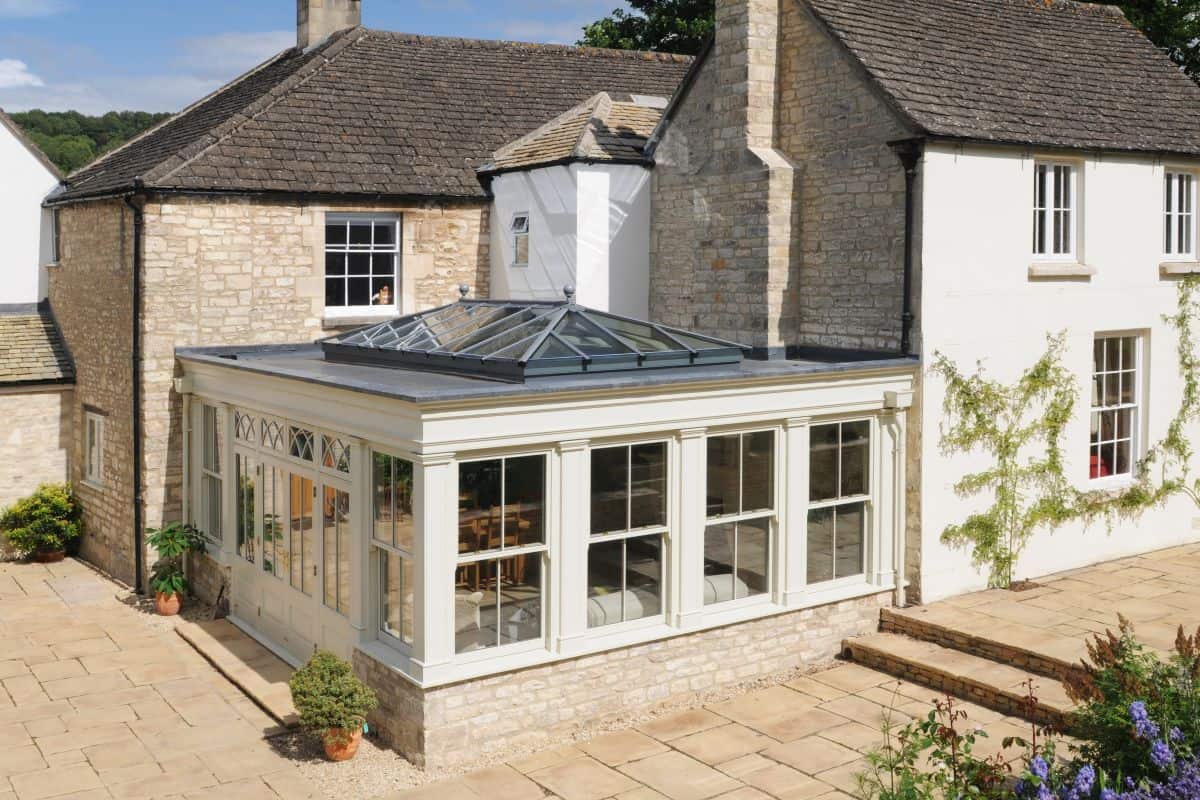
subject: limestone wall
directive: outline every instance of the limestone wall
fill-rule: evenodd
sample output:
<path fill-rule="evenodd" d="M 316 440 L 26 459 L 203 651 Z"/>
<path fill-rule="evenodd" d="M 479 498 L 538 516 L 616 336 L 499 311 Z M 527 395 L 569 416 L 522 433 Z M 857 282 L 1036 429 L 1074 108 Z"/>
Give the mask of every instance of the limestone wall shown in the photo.
<path fill-rule="evenodd" d="M 74 409 L 73 393 L 70 388 L 48 387 L 5 392 L 0 390 L 0 499 L 0 510 L 31 493 L 42 483 L 61 483 L 68 480 L 68 464 L 71 452 L 72 420 Z"/>

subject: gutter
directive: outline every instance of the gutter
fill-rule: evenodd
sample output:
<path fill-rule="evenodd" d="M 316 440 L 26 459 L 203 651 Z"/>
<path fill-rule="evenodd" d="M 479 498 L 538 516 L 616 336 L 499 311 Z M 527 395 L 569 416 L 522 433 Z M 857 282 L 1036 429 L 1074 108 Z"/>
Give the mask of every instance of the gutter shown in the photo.
<path fill-rule="evenodd" d="M 227 197 L 293 201 L 300 204 L 372 203 L 382 205 L 418 205 L 428 203 L 469 207 L 489 204 L 489 198 L 485 195 L 392 194 L 380 193 L 347 193 L 304 191 L 285 191 L 230 189 L 189 189 L 165 187 L 147 187 L 139 177 L 132 188 L 109 189 L 72 195 L 69 184 L 64 184 L 66 196 L 48 198 L 42 204 L 44 209 L 102 200 L 124 200 L 134 195 L 149 196 L 149 192 L 162 197 L 180 196 L 185 197 L 222 198 Z"/>
<path fill-rule="evenodd" d="M 131 362 L 133 463 L 134 588 L 137 594 L 144 594 L 145 590 L 143 585 L 144 559 L 143 531 L 144 523 L 144 501 L 142 397 L 143 393 L 142 362 L 141 319 L 144 213 L 144 206 L 147 198 L 144 183 L 140 177 L 134 179 L 135 193 L 122 196 L 124 203 L 133 212 L 134 230 L 132 269 L 132 298 Z"/>
<path fill-rule="evenodd" d="M 901 332 L 900 353 L 904 355 L 911 355 L 911 335 L 915 317 L 913 309 L 912 288 L 913 280 L 914 258 L 915 198 L 918 167 L 924 152 L 924 140 L 919 138 L 888 143 L 904 167 L 905 179 L 904 265 L 903 274 L 903 307 L 901 317 Z"/>

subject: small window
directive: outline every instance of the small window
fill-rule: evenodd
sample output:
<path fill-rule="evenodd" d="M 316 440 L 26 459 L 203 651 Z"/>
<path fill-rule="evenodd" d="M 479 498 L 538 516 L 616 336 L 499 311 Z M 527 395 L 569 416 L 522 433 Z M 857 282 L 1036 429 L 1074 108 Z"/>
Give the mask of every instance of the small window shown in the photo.
<path fill-rule="evenodd" d="M 104 461 L 105 417 L 100 413 L 88 411 L 85 418 L 84 469 L 83 483 L 99 488 L 104 486 Z"/>
<path fill-rule="evenodd" d="M 1140 338 L 1136 336 L 1106 336 L 1096 336 L 1094 347 L 1089 475 L 1092 480 L 1132 476 L 1134 468 L 1136 437 L 1140 407 Z"/>
<path fill-rule="evenodd" d="M 341 217 L 331 215 L 326 218 L 325 251 L 325 309 L 396 309 L 400 247 L 400 223 L 396 217 L 350 216 Z"/>
<path fill-rule="evenodd" d="M 373 498 L 372 542 L 379 573 L 379 628 L 384 635 L 405 645 L 412 645 L 414 640 L 414 571 L 413 462 L 377 452 L 372 454 L 373 466 L 372 492 Z"/>
<path fill-rule="evenodd" d="M 519 267 L 528 266 L 530 249 L 530 218 L 528 213 L 521 213 L 514 216 L 511 225 L 513 253 L 513 267 Z"/>
<path fill-rule="evenodd" d="M 865 574 L 868 508 L 870 489 L 870 423 L 865 421 L 813 426 L 810 433 L 809 510 L 807 525 L 807 583 L 816 584 Z"/>
<path fill-rule="evenodd" d="M 1185 173 L 1167 172 L 1165 176 L 1164 199 L 1164 254 L 1169 257 L 1190 259 L 1195 257 L 1194 235 L 1194 178 L 1192 174 Z"/>
<path fill-rule="evenodd" d="M 201 409 L 201 477 L 200 484 L 201 498 L 199 527 L 211 540 L 220 541 L 222 537 L 222 454 L 224 439 L 219 410 L 215 406 L 203 405 Z"/>
<path fill-rule="evenodd" d="M 322 506 L 323 526 L 323 598 L 325 606 L 344 616 L 348 616 L 350 609 L 350 560 L 352 556 L 351 533 L 350 494 L 333 486 L 325 486 Z"/>
<path fill-rule="evenodd" d="M 1053 258 L 1068 258 L 1075 255 L 1075 245 L 1077 220 L 1076 207 L 1076 169 L 1072 165 L 1057 163 L 1037 163 L 1034 172 L 1034 202 L 1033 253 L 1037 256 Z"/>
<path fill-rule="evenodd" d="M 775 435 L 772 430 L 712 437 L 707 441 L 707 523 L 704 536 L 704 603 L 709 605 L 767 593 L 770 588 L 771 557 L 775 498 Z"/>

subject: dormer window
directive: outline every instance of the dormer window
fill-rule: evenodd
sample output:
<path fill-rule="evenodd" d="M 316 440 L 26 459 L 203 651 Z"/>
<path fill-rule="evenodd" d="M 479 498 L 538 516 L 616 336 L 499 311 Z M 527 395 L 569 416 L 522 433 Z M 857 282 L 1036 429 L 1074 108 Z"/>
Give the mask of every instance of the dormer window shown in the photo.
<path fill-rule="evenodd" d="M 1168 171 L 1165 175 L 1164 204 L 1164 254 L 1171 258 L 1192 260 L 1195 256 L 1194 215 L 1194 175 L 1187 173 Z"/>
<path fill-rule="evenodd" d="M 1052 259 L 1069 259 L 1074 257 L 1076 248 L 1077 203 L 1076 170 L 1071 164 L 1041 162 L 1036 164 L 1034 172 L 1034 201 L 1033 252 L 1035 256 Z"/>
<path fill-rule="evenodd" d="M 511 225 L 513 256 L 512 267 L 526 267 L 529 263 L 530 216 L 525 212 L 514 215 Z"/>

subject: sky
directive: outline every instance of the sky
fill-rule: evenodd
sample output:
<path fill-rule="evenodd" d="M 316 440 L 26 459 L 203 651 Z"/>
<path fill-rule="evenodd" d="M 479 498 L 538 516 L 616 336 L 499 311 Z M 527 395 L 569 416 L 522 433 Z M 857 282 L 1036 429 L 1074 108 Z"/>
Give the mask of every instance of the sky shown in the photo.
<path fill-rule="evenodd" d="M 295 42 L 295 0 L 0 0 L 0 107 L 12 112 L 37 108 L 98 114 L 113 110 L 176 111 Z M 370 27 L 414 33 L 574 44 L 583 25 L 625 5 L 623 0 L 363 0 L 364 24 Z"/>

